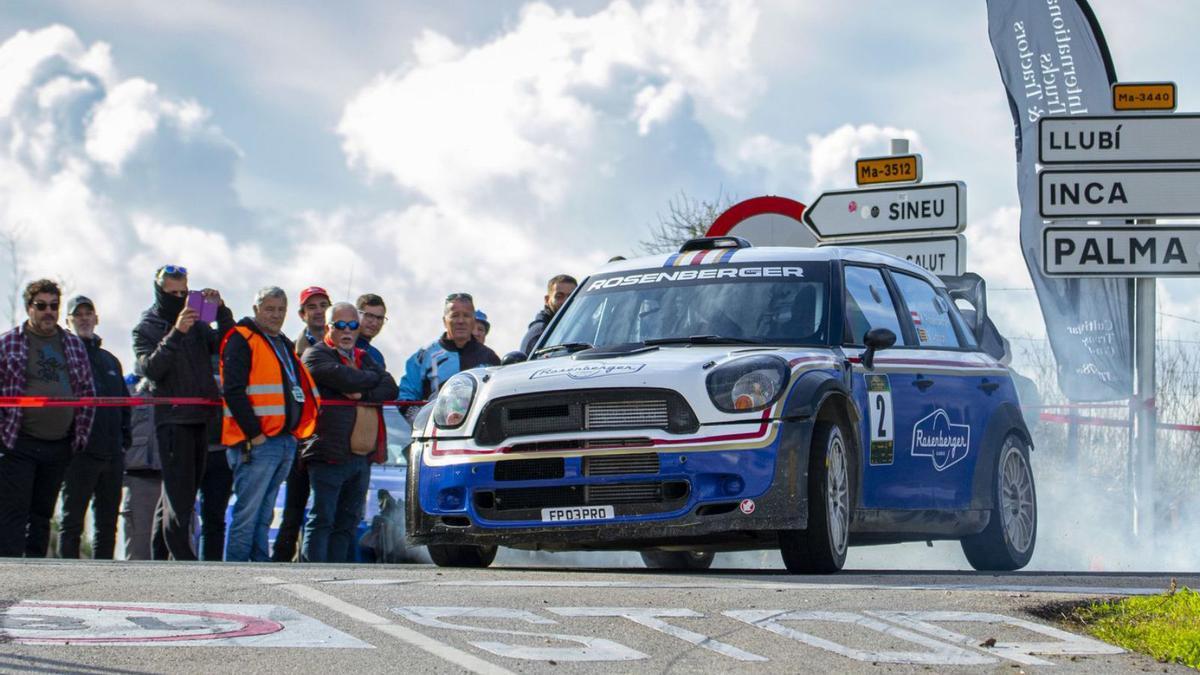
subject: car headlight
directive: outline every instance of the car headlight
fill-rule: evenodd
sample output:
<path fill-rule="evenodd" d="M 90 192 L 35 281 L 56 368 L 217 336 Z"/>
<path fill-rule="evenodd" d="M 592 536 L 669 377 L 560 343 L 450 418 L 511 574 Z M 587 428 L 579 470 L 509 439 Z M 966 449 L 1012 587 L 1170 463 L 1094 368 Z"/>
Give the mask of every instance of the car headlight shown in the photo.
<path fill-rule="evenodd" d="M 475 378 L 465 373 L 459 373 L 449 379 L 441 388 L 434 403 L 432 417 L 436 426 L 442 429 L 453 429 L 462 426 L 470 409 L 477 386 Z"/>
<path fill-rule="evenodd" d="M 782 394 L 790 374 L 787 362 L 776 356 L 758 355 L 736 359 L 713 370 L 706 379 L 707 391 L 715 406 L 723 411 L 736 413 L 762 410 L 777 401 Z"/>

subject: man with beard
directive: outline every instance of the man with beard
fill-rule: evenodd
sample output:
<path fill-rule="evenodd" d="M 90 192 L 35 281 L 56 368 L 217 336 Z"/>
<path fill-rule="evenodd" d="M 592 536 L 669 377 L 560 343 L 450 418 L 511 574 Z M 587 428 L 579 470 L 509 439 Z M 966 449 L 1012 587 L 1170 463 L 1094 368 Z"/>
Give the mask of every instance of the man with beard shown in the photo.
<path fill-rule="evenodd" d="M 95 411 L 92 406 L 72 407 L 45 406 L 34 408 L 12 407 L 0 408 L 0 557 L 44 557 L 48 550 L 50 522 L 64 474 L 72 454 L 83 450 L 90 434 Z M 26 322 L 0 336 L 0 396 L 88 397 L 95 395 L 92 373 L 85 346 L 81 340 L 57 326 L 62 292 L 54 281 L 43 279 L 28 284 L 23 295 L 28 317 Z"/>
<path fill-rule="evenodd" d="M 92 511 L 92 558 L 97 559 L 112 559 L 114 554 L 118 513 L 121 501 L 124 469 L 124 452 L 131 446 L 131 410 L 128 406 L 96 408 L 93 426 L 86 448 L 73 456 L 68 467 L 62 490 L 61 516 L 58 540 L 58 555 L 63 558 L 79 558 L 81 538 L 86 512 L 90 502 Z M 113 354 L 101 347 L 101 338 L 94 332 L 99 320 L 93 300 L 81 295 L 72 298 L 67 305 L 67 321 L 70 328 L 85 344 L 92 370 L 96 394 L 103 397 L 128 397 L 121 363 Z"/>
<path fill-rule="evenodd" d="M 544 306 L 529 325 L 527 331 L 520 344 L 521 351 L 531 356 L 533 349 L 553 317 L 577 287 L 578 283 L 575 278 L 565 274 L 560 274 L 550 279 L 547 284 L 547 292 L 544 298 Z"/>
<path fill-rule="evenodd" d="M 133 347 L 136 358 L 135 371 L 149 381 L 151 394 L 156 397 L 194 397 L 217 400 L 219 393 L 212 372 L 212 357 L 218 353 L 221 337 L 234 327 L 233 316 L 215 289 L 201 290 L 205 302 L 218 304 L 216 330 L 199 320 L 199 312 L 187 306 L 188 274 L 186 268 L 166 264 L 156 272 L 154 285 L 155 303 L 145 311 L 133 332 Z M 155 411 L 156 432 L 162 467 L 162 492 L 155 516 L 155 538 L 162 537 L 170 557 L 177 560 L 196 560 L 190 530 L 199 483 L 204 473 L 210 425 L 217 422 L 217 409 L 214 405 L 157 405 Z"/>

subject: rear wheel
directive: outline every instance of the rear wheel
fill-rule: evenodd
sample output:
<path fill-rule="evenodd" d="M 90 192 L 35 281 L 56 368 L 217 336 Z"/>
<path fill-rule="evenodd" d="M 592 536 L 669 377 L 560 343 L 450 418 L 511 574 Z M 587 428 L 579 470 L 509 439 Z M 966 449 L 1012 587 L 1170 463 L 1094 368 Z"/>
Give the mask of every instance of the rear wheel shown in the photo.
<path fill-rule="evenodd" d="M 993 478 L 994 500 L 987 526 L 981 533 L 964 538 L 961 543 L 964 553 L 972 567 L 982 571 L 1009 571 L 1023 568 L 1031 559 L 1036 540 L 1037 522 L 1036 492 L 1026 444 L 1013 434 L 1006 438 L 998 456 Z"/>
<path fill-rule="evenodd" d="M 832 573 L 840 570 L 844 565 L 848 548 L 851 496 L 851 464 L 854 454 L 848 449 L 844 430 L 836 423 L 818 422 L 814 430 L 812 447 L 810 452 L 808 482 L 808 526 L 806 530 L 786 530 L 780 532 L 780 548 L 786 568 L 793 573 Z"/>
<path fill-rule="evenodd" d="M 446 567 L 463 567 L 486 568 L 493 562 L 497 553 L 497 546 L 492 546 L 431 544 L 427 547 L 431 559 L 437 566 Z"/>
<path fill-rule="evenodd" d="M 686 551 L 642 551 L 640 554 L 646 567 L 650 569 L 695 570 L 706 570 L 711 566 L 715 556 L 714 552 Z"/>

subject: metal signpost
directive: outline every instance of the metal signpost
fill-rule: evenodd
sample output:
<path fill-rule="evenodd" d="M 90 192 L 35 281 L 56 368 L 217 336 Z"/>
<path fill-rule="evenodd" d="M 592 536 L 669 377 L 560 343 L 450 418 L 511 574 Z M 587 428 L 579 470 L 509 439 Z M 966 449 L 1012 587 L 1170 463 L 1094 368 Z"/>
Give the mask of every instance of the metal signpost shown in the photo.
<path fill-rule="evenodd" d="M 957 276 L 965 273 L 966 243 L 962 232 L 966 224 L 966 186 L 961 182 L 921 183 L 923 170 L 921 155 L 909 154 L 907 139 L 892 139 L 891 156 L 858 159 L 854 168 L 858 185 L 882 186 L 824 192 L 803 213 L 804 222 L 818 235 L 818 246 L 849 246 L 867 248 L 903 258 L 936 274 Z"/>
<path fill-rule="evenodd" d="M 1154 496 L 1157 422 L 1155 368 L 1156 277 L 1200 275 L 1200 224 L 1157 226 L 1155 217 L 1200 217 L 1200 114 L 1174 115 L 1176 92 L 1174 83 L 1114 83 L 1112 104 L 1117 111 L 1141 111 L 1140 115 L 1048 117 L 1038 121 L 1039 163 L 1055 167 L 1039 174 L 1039 204 L 1042 217 L 1048 221 L 1043 232 L 1043 267 L 1048 276 L 1135 277 L 1135 330 L 1136 386 L 1132 449 L 1135 453 L 1134 524 L 1136 535 L 1151 543 L 1154 538 Z M 1091 226 L 1079 221 L 1128 218 L 1133 223 L 1127 227 Z"/>

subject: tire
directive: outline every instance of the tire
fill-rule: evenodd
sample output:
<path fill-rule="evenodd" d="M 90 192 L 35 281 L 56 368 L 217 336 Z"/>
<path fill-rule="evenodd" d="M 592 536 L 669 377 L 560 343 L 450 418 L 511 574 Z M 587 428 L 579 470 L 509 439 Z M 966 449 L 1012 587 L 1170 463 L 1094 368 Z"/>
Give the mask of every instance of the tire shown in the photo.
<path fill-rule="evenodd" d="M 682 570 L 691 570 L 696 571 L 710 569 L 715 556 L 714 552 L 688 551 L 655 551 L 642 551 L 640 554 L 645 565 L 649 569 Z"/>
<path fill-rule="evenodd" d="M 493 562 L 497 553 L 497 546 L 491 546 L 430 544 L 427 548 L 431 559 L 438 567 L 457 567 L 486 568 Z"/>
<path fill-rule="evenodd" d="M 1020 569 L 1029 563 L 1035 547 L 1037 530 L 1037 504 L 1034 480 L 1029 459 L 1029 450 L 1025 443 L 1014 435 L 1009 435 L 1003 443 L 993 470 L 993 502 L 987 527 L 981 533 L 963 538 L 961 543 L 964 554 L 973 568 L 982 571 L 1010 571 Z"/>
<path fill-rule="evenodd" d="M 781 553 L 787 570 L 792 573 L 823 574 L 833 573 L 842 569 L 847 555 L 852 497 L 853 460 L 857 455 L 848 445 L 846 432 L 837 423 L 819 422 L 815 426 L 809 460 L 808 485 L 808 527 L 804 530 L 786 530 L 779 533 Z"/>

